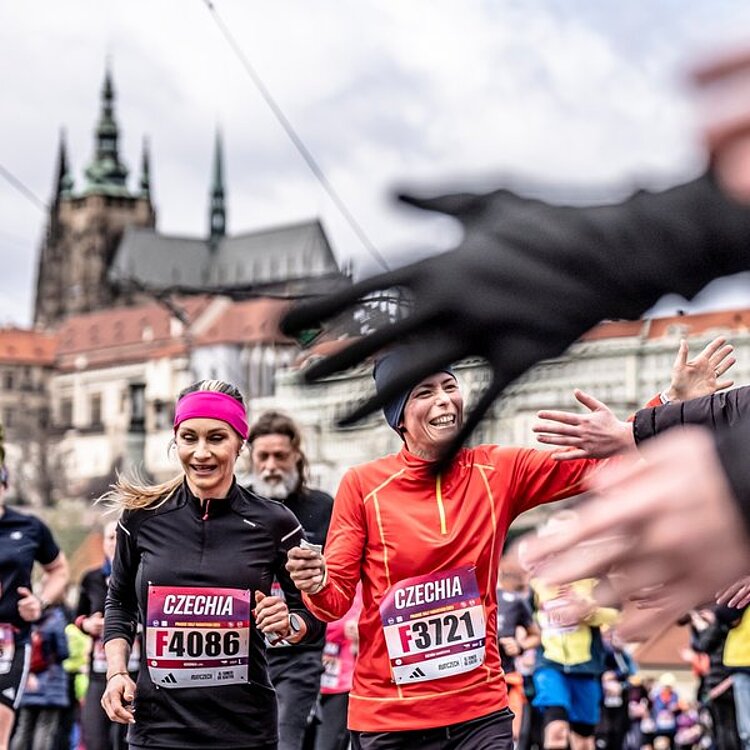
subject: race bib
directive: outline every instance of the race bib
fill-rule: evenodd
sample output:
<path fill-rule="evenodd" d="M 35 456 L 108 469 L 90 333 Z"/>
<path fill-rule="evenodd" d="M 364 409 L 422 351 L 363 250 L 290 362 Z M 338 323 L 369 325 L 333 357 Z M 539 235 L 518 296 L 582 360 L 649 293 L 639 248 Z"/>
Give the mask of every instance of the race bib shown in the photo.
<path fill-rule="evenodd" d="M 4 623 L 0 623 L 0 675 L 8 674 L 11 670 L 15 653 L 15 638 L 14 629 L 12 625 Z"/>
<path fill-rule="evenodd" d="M 341 645 L 336 643 L 325 643 L 322 659 L 324 670 L 321 676 L 321 687 L 329 689 L 338 689 L 341 672 Z"/>
<path fill-rule="evenodd" d="M 464 566 L 455 569 L 403 580 L 391 587 L 380 605 L 381 618 L 394 681 L 399 684 L 429 681 L 449 677 L 476 669 L 484 663 L 486 630 L 484 610 L 481 601 L 474 567 Z"/>
<path fill-rule="evenodd" d="M 570 622 L 568 618 L 568 610 L 569 600 L 560 597 L 543 602 L 539 614 L 539 621 L 541 626 L 547 635 L 562 635 L 573 632 L 578 629 L 579 625 L 577 622 Z"/>
<path fill-rule="evenodd" d="M 229 588 L 149 586 L 146 625 L 146 662 L 152 681 L 162 688 L 208 687 L 248 682 L 250 609 L 250 591 Z"/>

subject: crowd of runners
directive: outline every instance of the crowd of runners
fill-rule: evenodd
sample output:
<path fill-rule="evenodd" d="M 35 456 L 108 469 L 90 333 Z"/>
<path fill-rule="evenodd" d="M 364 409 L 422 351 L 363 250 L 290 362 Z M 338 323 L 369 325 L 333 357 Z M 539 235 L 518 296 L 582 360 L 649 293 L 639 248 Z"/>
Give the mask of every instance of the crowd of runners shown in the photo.
<path fill-rule="evenodd" d="M 732 384 L 725 375 L 735 360 L 731 346 L 718 337 L 692 358 L 682 343 L 666 388 L 628 422 L 620 422 L 605 405 L 579 393 L 589 413 L 541 412 L 535 429 L 556 451 L 489 445 L 461 449 L 438 474 L 434 469 L 463 423 L 463 399 L 457 375 L 447 366 L 384 403 L 384 418 L 404 443 L 401 451 L 347 471 L 334 499 L 305 485 L 306 463 L 299 429 L 290 417 L 271 411 L 249 425 L 244 401 L 234 385 L 204 380 L 184 390 L 176 400 L 173 447 L 183 471 L 158 487 L 122 479 L 103 500 L 117 515 L 104 528 L 104 564 L 82 577 L 73 629 L 88 639 L 88 656 L 71 671 L 89 676 L 81 696 L 63 669 L 75 649 L 60 606 L 68 577 L 66 562 L 44 523 L 6 507 L 0 517 L 3 631 L 0 689 L 6 746 L 16 718 L 10 748 L 235 748 L 345 750 L 349 748 L 578 750 L 639 748 L 748 747 L 744 678 L 750 676 L 750 627 L 744 617 L 745 581 L 725 593 L 739 608 L 716 604 L 687 612 L 694 666 L 702 685 L 696 696 L 678 695 L 673 675 L 649 685 L 616 633 L 622 601 L 617 579 L 586 577 L 557 586 L 529 572 L 527 542 L 509 551 L 505 542 L 510 524 L 527 509 L 580 494 L 595 473 L 617 453 L 628 453 L 646 428 L 669 424 L 676 408 L 683 415 L 736 401 L 747 389 L 716 393 Z M 373 373 L 377 393 L 387 392 L 410 353 L 397 347 L 377 358 Z M 579 510 L 558 511 L 538 532 L 540 543 L 567 533 Z M 49 700 L 59 677 L 73 689 L 66 702 Z M 250 450 L 251 475 L 234 476 L 241 451 Z M 32 594 L 31 573 L 35 560 L 43 567 L 39 595 Z M 74 734 L 65 710 L 80 698 L 80 713 Z"/>

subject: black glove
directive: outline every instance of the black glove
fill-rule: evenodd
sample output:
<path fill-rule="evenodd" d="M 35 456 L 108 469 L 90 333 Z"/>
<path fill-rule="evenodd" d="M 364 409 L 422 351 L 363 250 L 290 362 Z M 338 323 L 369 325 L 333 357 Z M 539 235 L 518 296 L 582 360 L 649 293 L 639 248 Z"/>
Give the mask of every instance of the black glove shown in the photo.
<path fill-rule="evenodd" d="M 506 189 L 485 195 L 451 195 L 428 199 L 401 197 L 411 205 L 456 216 L 465 228 L 464 240 L 455 250 L 363 281 L 330 296 L 298 305 L 286 315 L 282 325 L 287 334 L 316 326 L 375 291 L 401 286 L 411 295 L 413 306 L 410 316 L 356 341 L 343 351 L 309 367 L 304 376 L 309 383 L 355 365 L 392 342 L 411 343 L 415 355 L 391 385 L 347 417 L 342 424 L 354 423 L 443 366 L 473 354 L 486 358 L 494 378 L 445 455 L 447 461 L 458 450 L 502 390 L 538 360 L 558 356 L 582 334 L 605 318 L 636 318 L 669 290 L 691 297 L 710 279 L 743 269 L 750 254 L 750 210 L 727 199 L 707 176 L 660 194 L 640 193 L 621 204 L 597 207 L 561 207 L 519 197 Z"/>

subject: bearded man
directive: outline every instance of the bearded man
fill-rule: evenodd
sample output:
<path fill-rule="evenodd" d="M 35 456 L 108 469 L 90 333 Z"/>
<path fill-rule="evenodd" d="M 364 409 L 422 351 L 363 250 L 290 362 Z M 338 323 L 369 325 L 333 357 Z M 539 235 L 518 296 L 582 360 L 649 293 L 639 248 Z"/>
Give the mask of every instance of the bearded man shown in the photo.
<path fill-rule="evenodd" d="M 267 411 L 250 428 L 248 440 L 251 453 L 252 472 L 246 485 L 259 495 L 281 502 L 295 514 L 304 529 L 307 540 L 313 544 L 324 545 L 331 517 L 333 499 L 329 494 L 306 486 L 307 461 L 301 446 L 301 432 L 296 423 L 288 416 L 275 411 Z M 270 676 L 277 694 L 279 725 L 279 750 L 301 750 L 309 716 L 316 702 L 320 686 L 324 637 L 322 632 L 320 639 L 300 645 L 279 645 L 268 649 L 267 656 Z"/>

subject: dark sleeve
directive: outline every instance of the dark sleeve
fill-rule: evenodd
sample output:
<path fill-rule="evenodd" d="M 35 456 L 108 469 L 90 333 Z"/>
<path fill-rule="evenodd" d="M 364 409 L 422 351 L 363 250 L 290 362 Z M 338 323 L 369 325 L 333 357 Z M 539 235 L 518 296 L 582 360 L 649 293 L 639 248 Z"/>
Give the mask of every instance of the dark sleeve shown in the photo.
<path fill-rule="evenodd" d="M 307 626 L 307 631 L 301 643 L 313 641 L 320 637 L 324 630 L 325 624 L 318 620 L 305 608 L 299 591 L 294 584 L 286 568 L 287 554 L 288 550 L 298 545 L 304 535 L 302 528 L 293 514 L 285 509 L 285 516 L 280 523 L 280 540 L 274 565 L 274 574 L 283 591 L 289 611 L 294 612 L 304 620 Z"/>
<path fill-rule="evenodd" d="M 124 638 L 132 645 L 136 630 L 138 618 L 138 607 L 136 587 L 136 576 L 140 560 L 137 544 L 137 535 L 139 524 L 135 523 L 133 515 L 125 513 L 118 523 L 116 547 L 105 605 L 105 623 L 103 637 L 104 642 L 117 638 Z"/>
<path fill-rule="evenodd" d="M 750 533 L 750 462 L 748 458 L 748 448 L 750 444 L 750 420 L 744 420 L 736 429 L 721 431 L 716 436 L 718 455 L 734 495 L 737 507 L 744 520 L 749 535 Z"/>
<path fill-rule="evenodd" d="M 727 624 L 720 621 L 717 616 L 717 621 L 708 625 L 703 631 L 693 631 L 691 638 L 691 647 L 696 651 L 703 653 L 711 653 L 721 642 L 727 635 Z"/>
<path fill-rule="evenodd" d="M 56 661 L 61 662 L 68 658 L 70 654 L 67 637 L 64 629 L 65 625 L 64 619 L 61 615 L 58 619 L 57 615 L 53 631 L 55 642 L 55 647 Z"/>
<path fill-rule="evenodd" d="M 530 604 L 525 599 L 519 599 L 517 603 L 518 609 L 518 625 L 528 630 L 528 629 L 534 622 L 533 616 Z"/>
<path fill-rule="evenodd" d="M 39 542 L 35 556 L 35 559 L 41 564 L 46 566 L 55 561 L 60 554 L 60 550 L 54 539 L 50 530 L 42 521 L 38 521 L 39 527 Z"/>
<path fill-rule="evenodd" d="M 642 409 L 636 413 L 633 425 L 634 438 L 637 444 L 653 437 L 671 428 L 690 424 L 706 426 L 715 430 L 735 427 L 750 414 L 750 386 L 744 386 L 732 390 L 686 401 Z"/>
<path fill-rule="evenodd" d="M 92 606 L 89 591 L 91 580 L 91 572 L 89 572 L 82 579 L 79 591 L 79 597 L 75 615 L 76 620 L 80 617 L 89 617 L 92 613 Z"/>

